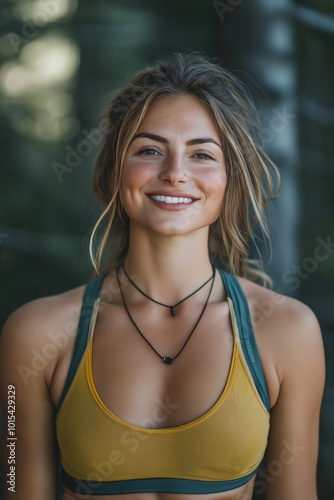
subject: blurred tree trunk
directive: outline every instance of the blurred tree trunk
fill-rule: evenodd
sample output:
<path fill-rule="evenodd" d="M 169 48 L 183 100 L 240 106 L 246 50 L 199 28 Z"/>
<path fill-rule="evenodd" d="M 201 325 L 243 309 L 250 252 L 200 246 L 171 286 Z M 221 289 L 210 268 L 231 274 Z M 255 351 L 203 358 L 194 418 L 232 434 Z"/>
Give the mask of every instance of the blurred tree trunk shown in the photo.
<path fill-rule="evenodd" d="M 314 310 L 322 327 L 327 363 L 327 376 L 321 416 L 318 473 L 318 486 L 319 500 L 332 500 L 334 488 L 334 471 L 333 450 L 334 437 L 333 422 L 334 416 L 333 401 L 334 376 L 331 362 L 334 351 L 333 283 L 334 269 L 333 249 L 328 246 L 325 257 L 316 258 L 319 238 L 324 242 L 333 242 L 334 186 L 334 95 L 333 91 L 334 77 L 332 62 L 334 47 L 334 4 L 327 0 L 278 0 L 274 3 L 263 0 L 227 0 L 213 2 L 216 12 L 216 34 L 220 57 L 228 68 L 239 70 L 246 83 L 252 87 L 262 122 L 262 138 L 268 153 L 278 166 L 282 177 L 282 185 L 279 202 L 275 204 L 277 219 L 273 233 L 273 263 L 270 270 L 278 289 L 289 295 L 296 295 Z M 255 486 L 254 498 L 264 498 L 258 492 L 260 487 Z"/>
<path fill-rule="evenodd" d="M 273 220 L 272 232 L 273 258 L 268 268 L 276 283 L 276 288 L 292 295 L 295 291 L 290 288 L 284 274 L 298 259 L 297 225 L 299 210 L 299 194 L 296 171 L 298 165 L 296 103 L 296 69 L 294 36 L 291 18 L 291 0 L 278 0 L 274 3 L 263 0 L 253 0 L 246 2 L 229 0 L 225 2 L 213 2 L 217 13 L 216 26 L 218 53 L 225 66 L 232 70 L 237 69 L 236 75 L 244 81 L 252 89 L 255 102 L 259 111 L 262 126 L 260 137 L 265 148 L 269 155 L 279 167 L 282 182 L 279 199 L 275 203 L 276 216 Z M 269 252 L 263 248 L 264 255 Z"/>

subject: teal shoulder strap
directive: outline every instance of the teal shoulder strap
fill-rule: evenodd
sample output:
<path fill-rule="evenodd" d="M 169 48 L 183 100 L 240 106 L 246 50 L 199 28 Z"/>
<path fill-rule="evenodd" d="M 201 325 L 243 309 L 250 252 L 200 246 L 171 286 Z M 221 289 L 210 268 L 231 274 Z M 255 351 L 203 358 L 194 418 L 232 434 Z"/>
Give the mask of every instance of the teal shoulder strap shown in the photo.
<path fill-rule="evenodd" d="M 56 408 L 56 412 L 57 414 L 70 387 L 85 349 L 87 342 L 91 317 L 95 301 L 99 296 L 102 284 L 103 278 L 102 276 L 88 282 L 86 286 L 82 304 L 76 339 L 75 345 L 70 367 L 68 373 L 62 393 Z"/>
<path fill-rule="evenodd" d="M 224 271 L 220 270 L 223 282 L 225 286 L 227 295 L 232 300 L 235 311 L 241 345 L 247 362 L 255 384 L 261 399 L 268 411 L 270 410 L 270 406 L 268 390 L 259 355 L 254 334 L 249 308 L 245 295 L 236 277 Z"/>
<path fill-rule="evenodd" d="M 73 355 L 68 373 L 62 393 L 56 408 L 56 412 L 57 414 L 70 387 L 86 347 L 88 338 L 90 322 L 94 304 L 96 299 L 99 297 L 104 276 L 100 276 L 88 282 L 85 289 L 78 326 L 76 340 Z M 61 467 L 59 453 L 58 454 L 57 489 L 57 500 L 63 500 L 63 492 L 61 476 Z"/>

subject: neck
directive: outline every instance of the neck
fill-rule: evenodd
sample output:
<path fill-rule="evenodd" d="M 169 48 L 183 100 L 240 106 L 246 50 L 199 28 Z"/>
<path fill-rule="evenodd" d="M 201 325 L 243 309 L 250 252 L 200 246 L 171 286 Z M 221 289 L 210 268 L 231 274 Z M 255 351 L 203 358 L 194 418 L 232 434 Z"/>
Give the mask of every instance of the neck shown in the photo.
<path fill-rule="evenodd" d="M 198 287 L 212 275 L 212 268 L 209 257 L 207 238 L 207 233 L 203 230 L 191 235 L 156 237 L 139 236 L 135 230 L 130 234 L 129 249 L 125 261 L 125 267 L 128 273 L 135 282 L 151 296 L 166 303 L 174 304 Z"/>

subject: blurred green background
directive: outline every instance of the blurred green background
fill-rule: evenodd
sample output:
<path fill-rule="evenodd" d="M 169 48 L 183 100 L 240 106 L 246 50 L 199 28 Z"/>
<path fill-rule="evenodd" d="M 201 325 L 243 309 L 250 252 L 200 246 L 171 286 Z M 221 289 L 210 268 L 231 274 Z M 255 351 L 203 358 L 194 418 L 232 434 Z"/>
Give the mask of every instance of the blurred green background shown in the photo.
<path fill-rule="evenodd" d="M 174 51 L 198 50 L 217 58 L 247 84 L 253 94 L 262 122 L 261 139 L 269 154 L 278 165 L 282 176 L 282 188 L 272 221 L 273 254 L 270 260 L 264 247 L 263 253 L 278 290 L 303 300 L 317 313 L 323 331 L 327 361 L 327 379 L 322 411 L 318 478 L 319 500 L 334 499 L 334 372 L 331 361 L 334 353 L 334 69 L 334 4 L 332 0 L 276 0 L 191 0 L 160 2 L 149 0 L 96 1 L 80 0 L 11 0 L 1 2 L 0 71 L 1 210 L 0 229 L 1 300 L 0 327 L 15 308 L 34 298 L 58 293 L 83 284 L 91 275 L 87 246 L 89 235 L 99 210 L 91 188 L 92 172 L 99 141 L 93 132 L 99 125 L 99 115 L 113 92 L 142 67 Z"/>

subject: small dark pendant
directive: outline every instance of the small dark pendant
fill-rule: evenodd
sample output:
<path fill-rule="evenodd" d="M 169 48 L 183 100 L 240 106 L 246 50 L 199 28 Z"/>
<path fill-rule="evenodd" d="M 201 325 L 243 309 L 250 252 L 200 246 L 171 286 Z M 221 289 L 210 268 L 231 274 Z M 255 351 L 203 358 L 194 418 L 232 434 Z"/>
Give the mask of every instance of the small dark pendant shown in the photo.
<path fill-rule="evenodd" d="M 164 363 L 167 364 L 171 364 L 173 360 L 172 358 L 168 357 L 164 357 L 163 360 Z"/>
<path fill-rule="evenodd" d="M 174 318 L 175 314 L 175 311 L 173 306 L 170 306 L 171 317 L 172 315 Z"/>

